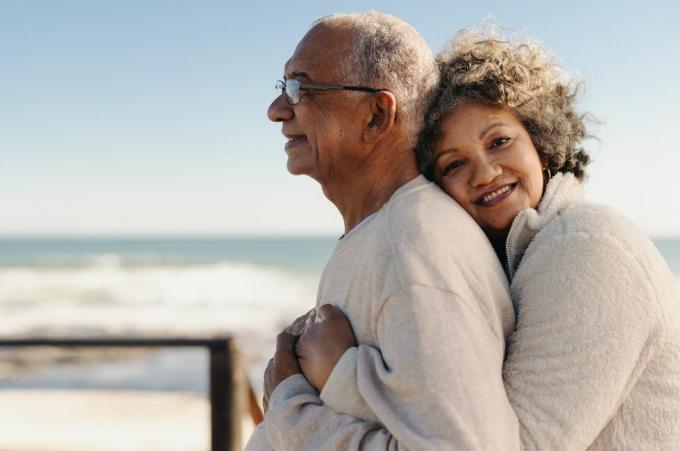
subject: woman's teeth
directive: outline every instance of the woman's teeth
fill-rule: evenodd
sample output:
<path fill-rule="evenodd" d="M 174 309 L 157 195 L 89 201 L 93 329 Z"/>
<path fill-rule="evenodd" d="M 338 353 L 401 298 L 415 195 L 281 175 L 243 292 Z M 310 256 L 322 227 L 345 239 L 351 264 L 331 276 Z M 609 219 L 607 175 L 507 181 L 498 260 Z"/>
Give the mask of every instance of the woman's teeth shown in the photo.
<path fill-rule="evenodd" d="M 482 197 L 482 203 L 487 203 L 493 200 L 502 194 L 510 190 L 512 186 L 508 185 L 507 185 L 503 187 L 498 189 L 491 193 L 487 194 Z"/>

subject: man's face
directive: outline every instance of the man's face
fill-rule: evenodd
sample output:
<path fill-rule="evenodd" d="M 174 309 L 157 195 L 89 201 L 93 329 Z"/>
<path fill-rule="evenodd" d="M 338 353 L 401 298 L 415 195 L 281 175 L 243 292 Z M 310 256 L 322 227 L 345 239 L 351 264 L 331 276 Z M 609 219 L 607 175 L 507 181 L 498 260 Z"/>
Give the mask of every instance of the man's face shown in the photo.
<path fill-rule="evenodd" d="M 302 89 L 300 104 L 289 105 L 284 95 L 279 95 L 268 108 L 268 118 L 275 122 L 282 122 L 282 132 L 287 139 L 285 150 L 288 156 L 287 168 L 293 175 L 306 174 L 323 184 L 329 182 L 335 177 L 345 177 L 355 162 L 356 151 L 361 141 L 362 122 L 358 113 L 371 97 L 363 93 L 355 93 L 346 91 Z M 285 67 L 285 80 L 295 79 L 309 83 L 346 84 L 346 80 L 341 80 L 336 67 L 338 59 L 346 57 L 351 47 L 351 34 L 345 31 L 318 26 L 309 31 L 300 42 Z"/>

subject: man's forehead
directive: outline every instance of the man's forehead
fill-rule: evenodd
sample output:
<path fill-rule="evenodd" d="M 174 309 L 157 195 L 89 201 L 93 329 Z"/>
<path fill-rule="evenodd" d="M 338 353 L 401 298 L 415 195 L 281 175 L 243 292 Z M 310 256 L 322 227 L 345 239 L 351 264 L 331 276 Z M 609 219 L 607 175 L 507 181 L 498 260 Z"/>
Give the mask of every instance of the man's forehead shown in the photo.
<path fill-rule="evenodd" d="M 336 74 L 339 59 L 343 58 L 350 48 L 351 42 L 351 34 L 344 30 L 317 25 L 308 32 L 299 43 L 294 52 L 284 66 L 284 75 L 286 79 L 292 78 L 313 80 L 321 78 L 327 78 Z"/>

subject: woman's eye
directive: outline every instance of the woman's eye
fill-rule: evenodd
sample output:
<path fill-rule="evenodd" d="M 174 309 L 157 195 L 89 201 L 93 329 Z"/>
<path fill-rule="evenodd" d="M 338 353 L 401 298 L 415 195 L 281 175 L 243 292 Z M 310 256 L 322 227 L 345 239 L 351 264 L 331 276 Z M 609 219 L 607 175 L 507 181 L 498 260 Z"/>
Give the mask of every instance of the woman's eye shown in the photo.
<path fill-rule="evenodd" d="M 461 160 L 456 160 L 449 162 L 444 168 L 442 172 L 442 176 L 446 175 L 450 172 L 460 167 L 463 163 Z"/>
<path fill-rule="evenodd" d="M 492 148 L 494 148 L 502 146 L 511 140 L 510 139 L 509 137 L 500 137 L 492 140 L 491 145 Z"/>

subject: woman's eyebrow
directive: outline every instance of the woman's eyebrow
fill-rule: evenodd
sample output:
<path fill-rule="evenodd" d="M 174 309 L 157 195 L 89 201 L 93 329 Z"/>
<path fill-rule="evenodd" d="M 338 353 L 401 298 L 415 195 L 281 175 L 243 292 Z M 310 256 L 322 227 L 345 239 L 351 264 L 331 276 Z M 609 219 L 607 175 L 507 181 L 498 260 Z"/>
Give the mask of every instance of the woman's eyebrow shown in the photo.
<path fill-rule="evenodd" d="M 434 157 L 434 164 L 436 164 L 441 157 L 445 154 L 458 152 L 459 149 L 458 149 L 454 147 L 451 148 L 443 149 L 437 152 Z"/>
<path fill-rule="evenodd" d="M 499 126 L 504 126 L 508 124 L 501 122 L 495 122 L 486 127 L 480 132 L 479 139 L 481 139 L 492 129 Z"/>

